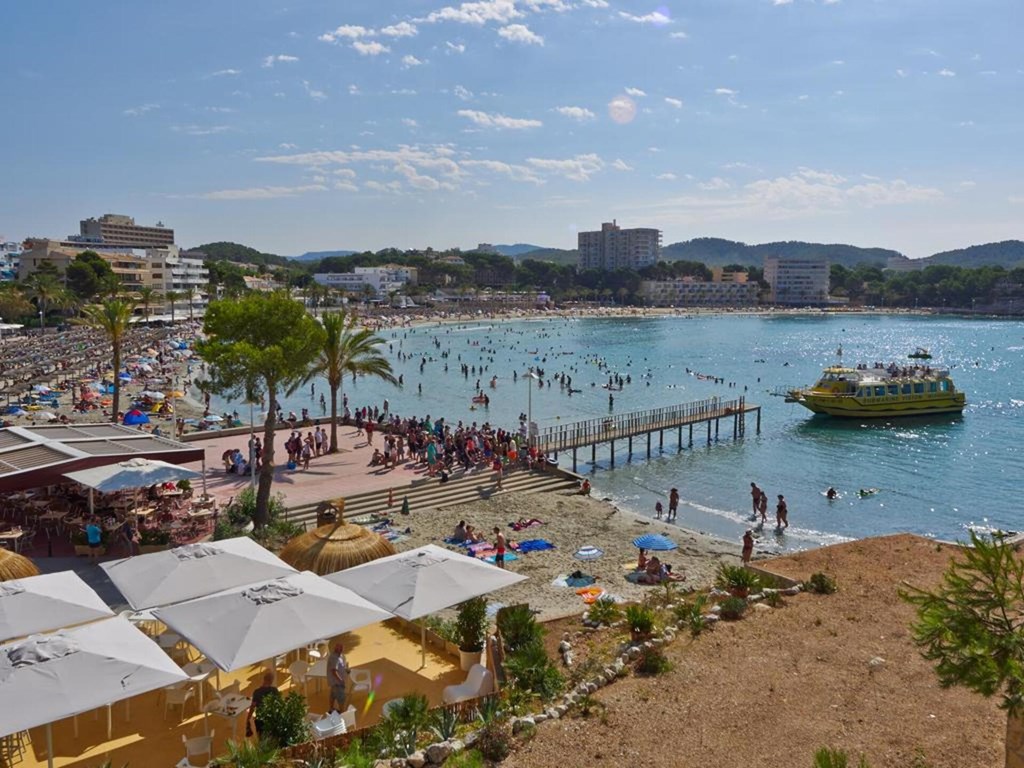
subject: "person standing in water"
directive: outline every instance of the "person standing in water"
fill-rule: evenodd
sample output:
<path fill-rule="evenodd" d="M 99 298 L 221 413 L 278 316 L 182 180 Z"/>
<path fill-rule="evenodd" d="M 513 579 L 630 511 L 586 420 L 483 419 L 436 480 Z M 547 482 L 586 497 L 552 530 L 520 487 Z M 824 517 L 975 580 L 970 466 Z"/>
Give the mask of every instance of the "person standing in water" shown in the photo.
<path fill-rule="evenodd" d="M 742 561 L 744 565 L 749 564 L 752 557 L 754 542 L 752 531 L 748 529 L 743 536 L 742 543 Z"/>
<path fill-rule="evenodd" d="M 788 528 L 788 508 L 783 495 L 779 493 L 776 512 L 777 522 L 777 526 L 780 530 L 784 528 Z"/>
<path fill-rule="evenodd" d="M 677 516 L 679 500 L 679 493 L 677 488 L 673 488 L 670 490 L 669 501 L 669 506 L 667 520 L 675 520 Z"/>
<path fill-rule="evenodd" d="M 759 511 L 759 505 L 762 492 L 755 482 L 751 482 L 750 485 L 751 486 L 752 508 L 753 519 L 755 519 Z"/>
<path fill-rule="evenodd" d="M 767 518 L 767 511 L 768 501 L 767 494 L 762 490 L 760 494 L 760 498 L 758 502 L 758 512 L 760 516 L 761 525 L 763 526 L 766 522 Z"/>

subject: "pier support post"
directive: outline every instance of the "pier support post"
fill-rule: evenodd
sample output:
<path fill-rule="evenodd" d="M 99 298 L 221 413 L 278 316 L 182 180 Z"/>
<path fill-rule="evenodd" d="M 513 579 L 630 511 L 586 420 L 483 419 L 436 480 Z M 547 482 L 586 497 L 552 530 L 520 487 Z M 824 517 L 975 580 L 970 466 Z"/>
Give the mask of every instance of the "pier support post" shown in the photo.
<path fill-rule="evenodd" d="M 592 443 L 591 446 L 592 451 L 591 452 L 591 464 L 592 466 L 596 465 L 596 443 Z"/>
<path fill-rule="evenodd" d="M 647 434 L 647 458 L 649 459 L 651 455 L 651 434 L 649 431 Z"/>
<path fill-rule="evenodd" d="M 738 439 L 739 422 L 739 418 L 738 414 L 734 415 L 733 433 L 733 437 L 734 441 Z"/>
<path fill-rule="evenodd" d="M 628 436 L 628 449 L 627 453 L 629 458 L 631 459 L 633 450 L 632 444 L 633 440 L 632 436 Z"/>
<path fill-rule="evenodd" d="M 717 442 L 719 438 L 720 419 L 717 416 L 715 419 L 715 441 Z"/>
<path fill-rule="evenodd" d="M 677 444 L 680 450 L 682 450 L 683 441 L 682 440 L 682 424 L 678 427 L 678 431 Z M 691 432 L 692 430 L 692 424 L 691 426 Z"/>
<path fill-rule="evenodd" d="M 706 422 L 707 426 L 707 445 L 711 445 L 712 441 L 711 430 L 711 421 L 710 419 Z"/>
<path fill-rule="evenodd" d="M 659 430 L 659 452 L 662 452 L 663 450 L 664 434 L 664 430 Z"/>
<path fill-rule="evenodd" d="M 615 443 L 613 439 L 610 443 L 610 465 L 613 469 L 615 465 Z"/>
<path fill-rule="evenodd" d="M 572 455 L 573 467 L 573 472 L 576 473 L 577 471 L 577 450 L 574 446 Z"/>
<path fill-rule="evenodd" d="M 758 435 L 761 433 L 761 409 L 759 406 L 756 410 L 756 431 Z"/>
<path fill-rule="evenodd" d="M 692 422 L 689 426 L 689 447 L 691 447 L 692 449 L 693 443 L 693 425 Z M 681 445 L 681 440 L 680 443 Z"/>

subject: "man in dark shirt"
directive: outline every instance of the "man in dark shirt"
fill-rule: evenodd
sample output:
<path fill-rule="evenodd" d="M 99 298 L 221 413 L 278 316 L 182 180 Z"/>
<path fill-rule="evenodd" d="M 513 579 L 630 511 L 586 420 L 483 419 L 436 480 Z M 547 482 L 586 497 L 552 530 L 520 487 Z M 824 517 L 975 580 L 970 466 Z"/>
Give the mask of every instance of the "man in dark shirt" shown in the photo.
<path fill-rule="evenodd" d="M 274 684 L 274 674 L 271 672 L 265 672 L 262 678 L 262 685 L 256 689 L 253 693 L 248 715 L 246 732 L 250 735 L 255 725 L 255 731 L 257 736 L 261 735 L 261 719 L 259 713 L 260 704 L 269 696 L 280 696 L 279 692 L 277 688 Z"/>

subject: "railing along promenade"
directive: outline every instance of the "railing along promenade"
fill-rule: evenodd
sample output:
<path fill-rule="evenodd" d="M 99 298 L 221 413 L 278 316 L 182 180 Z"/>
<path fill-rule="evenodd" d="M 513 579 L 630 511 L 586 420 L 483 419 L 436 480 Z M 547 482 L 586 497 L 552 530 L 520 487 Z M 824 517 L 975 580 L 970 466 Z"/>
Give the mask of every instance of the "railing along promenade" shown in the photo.
<path fill-rule="evenodd" d="M 647 441 L 646 448 L 647 458 L 651 455 L 651 435 L 656 432 L 659 436 L 658 449 L 664 449 L 664 431 L 676 429 L 678 433 L 678 446 L 683 447 L 683 427 L 689 428 L 688 445 L 693 446 L 694 425 L 706 425 L 708 445 L 718 439 L 721 420 L 732 418 L 733 440 L 745 436 L 745 414 L 756 413 L 756 432 L 761 433 L 761 406 L 747 404 L 744 397 L 728 400 L 715 397 L 695 402 L 612 415 L 545 427 L 532 436 L 530 443 L 544 454 L 572 451 L 574 473 L 577 466 L 577 450 L 589 445 L 591 449 L 591 463 L 596 462 L 596 445 L 609 442 L 611 450 L 611 467 L 615 465 L 615 441 L 626 440 L 628 453 L 632 457 L 634 437 L 646 435 Z"/>

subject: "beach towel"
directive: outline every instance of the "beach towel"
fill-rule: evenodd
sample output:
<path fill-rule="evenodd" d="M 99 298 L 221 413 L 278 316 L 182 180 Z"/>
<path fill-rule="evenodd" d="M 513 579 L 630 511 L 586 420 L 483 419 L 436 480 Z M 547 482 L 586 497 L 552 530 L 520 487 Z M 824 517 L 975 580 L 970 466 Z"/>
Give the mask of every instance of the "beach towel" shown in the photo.
<path fill-rule="evenodd" d="M 607 592 L 602 587 L 592 586 L 588 586 L 576 590 L 576 593 L 581 596 L 586 604 L 591 604 L 595 602 Z"/>
<path fill-rule="evenodd" d="M 517 555 L 511 552 L 506 551 L 503 561 L 507 563 L 518 559 Z M 486 563 L 495 564 L 495 555 L 490 555 L 483 558 Z"/>
<path fill-rule="evenodd" d="M 520 542 L 518 551 L 522 553 L 534 552 L 555 549 L 555 546 L 550 541 L 543 539 L 533 539 Z"/>

